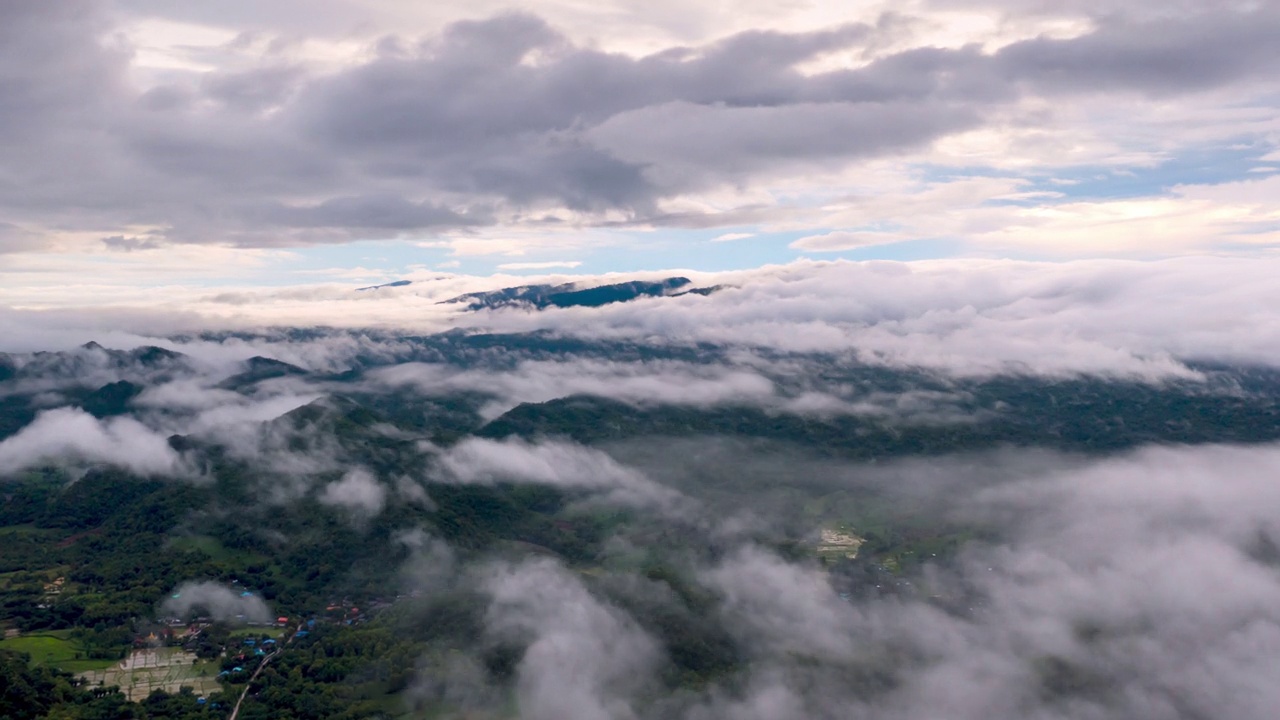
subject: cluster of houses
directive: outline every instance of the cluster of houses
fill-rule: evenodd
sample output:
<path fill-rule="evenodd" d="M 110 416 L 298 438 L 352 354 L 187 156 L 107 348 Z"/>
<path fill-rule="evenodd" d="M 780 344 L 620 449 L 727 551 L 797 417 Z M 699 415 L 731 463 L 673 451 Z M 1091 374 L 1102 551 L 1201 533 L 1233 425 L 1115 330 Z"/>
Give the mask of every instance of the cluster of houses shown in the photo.
<path fill-rule="evenodd" d="M 214 617 L 205 615 L 192 618 L 168 617 L 158 622 L 141 627 L 133 640 L 136 648 L 181 645 L 189 651 L 195 652 L 202 642 L 206 630 L 216 621 Z M 280 616 L 272 620 L 255 619 L 239 615 L 235 617 L 236 623 L 250 627 L 275 628 L 287 628 L 296 622 L 297 628 L 292 637 L 299 639 L 307 637 L 318 623 L 352 626 L 365 622 L 368 618 L 368 611 L 362 609 L 349 599 L 330 600 L 322 612 L 304 621 L 292 620 L 287 616 Z M 265 635 L 244 638 L 237 659 L 249 663 L 252 659 L 270 655 L 277 647 L 277 640 Z M 391 604 L 375 598 L 367 610 L 375 612 Z M 222 677 L 242 671 L 243 665 L 219 673 Z M 250 590 L 242 589 L 239 597 L 250 598 L 255 594 Z"/>
<path fill-rule="evenodd" d="M 242 640 L 242 652 L 236 656 L 236 660 L 244 663 L 256 658 L 262 658 L 276 651 L 278 647 L 278 642 L 275 638 L 267 637 L 259 638 L 247 637 Z M 238 665 L 220 672 L 218 677 L 226 677 L 233 674 L 245 671 L 244 665 Z M 298 631 L 301 633 L 306 631 Z"/>

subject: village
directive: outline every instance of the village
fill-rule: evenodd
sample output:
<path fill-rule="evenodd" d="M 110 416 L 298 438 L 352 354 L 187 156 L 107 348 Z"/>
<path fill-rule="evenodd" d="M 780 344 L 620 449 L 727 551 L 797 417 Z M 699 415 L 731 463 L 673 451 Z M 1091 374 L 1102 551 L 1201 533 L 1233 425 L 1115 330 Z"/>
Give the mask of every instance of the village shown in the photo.
<path fill-rule="evenodd" d="M 320 627 L 338 625 L 352 626 L 367 622 L 370 614 L 348 599 L 334 599 L 321 611 L 302 619 L 280 616 L 272 620 L 260 620 L 238 615 L 229 623 L 205 614 L 188 617 L 167 617 L 139 626 L 130 650 L 120 662 L 109 668 L 83 671 L 77 676 L 94 686 L 116 686 L 132 700 L 140 701 L 158 689 L 173 694 L 187 687 L 197 696 L 197 703 L 204 704 L 210 694 L 226 686 L 246 683 L 265 662 L 289 644 L 305 640 Z M 372 607 L 386 607 L 387 603 L 375 600 Z M 254 591 L 242 590 L 243 597 L 251 597 Z"/>

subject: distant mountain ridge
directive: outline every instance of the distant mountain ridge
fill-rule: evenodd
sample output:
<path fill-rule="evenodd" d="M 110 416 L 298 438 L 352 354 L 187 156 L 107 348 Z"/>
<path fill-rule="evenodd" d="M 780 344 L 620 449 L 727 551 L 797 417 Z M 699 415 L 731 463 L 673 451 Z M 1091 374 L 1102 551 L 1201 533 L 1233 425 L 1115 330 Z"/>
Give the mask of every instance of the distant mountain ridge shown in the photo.
<path fill-rule="evenodd" d="M 412 281 L 406 280 L 400 280 L 377 285 L 358 288 L 355 290 L 358 292 L 371 291 L 385 288 L 404 287 L 412 284 Z"/>
<path fill-rule="evenodd" d="M 308 371 L 300 367 L 278 360 L 261 356 L 254 356 L 243 362 L 244 371 L 227 378 L 220 383 L 219 387 L 226 389 L 236 389 L 252 385 L 260 381 L 290 376 L 300 376 L 307 375 Z"/>
<path fill-rule="evenodd" d="M 540 310 L 552 307 L 596 307 L 648 297 L 660 297 L 677 296 L 691 293 L 706 295 L 720 288 L 688 288 L 693 282 L 688 278 L 676 276 L 654 281 L 637 280 L 582 288 L 579 283 L 526 285 L 505 288 L 498 290 L 465 294 L 442 302 L 441 304 L 466 303 L 467 309 L 472 311 L 503 308 L 527 308 Z"/>
<path fill-rule="evenodd" d="M 186 368 L 187 359 L 183 354 L 155 346 L 145 346 L 127 350 L 108 349 L 92 341 L 67 351 L 50 352 L 46 351 L 24 354 L 0 353 L 0 380 L 31 378 L 78 378 L 99 370 L 134 370 L 141 374 L 182 371 Z"/>

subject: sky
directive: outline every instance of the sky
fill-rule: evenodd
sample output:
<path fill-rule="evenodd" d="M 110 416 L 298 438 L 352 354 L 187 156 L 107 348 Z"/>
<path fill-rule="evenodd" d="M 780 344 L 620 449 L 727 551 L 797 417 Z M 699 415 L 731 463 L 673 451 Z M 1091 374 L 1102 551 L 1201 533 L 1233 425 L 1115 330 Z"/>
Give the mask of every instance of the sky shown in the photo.
<path fill-rule="evenodd" d="M 553 0 L 410 3 L 402 0 L 228 0 L 55 0 L 0 5 L 0 306 L 24 310 L 84 305 L 145 307 L 157 298 L 246 289 L 367 284 L 458 275 L 509 278 L 682 269 L 712 273 L 813 260 L 1005 259 L 1047 262 L 1219 255 L 1272 260 L 1280 233 L 1280 2 L 1037 0 L 743 0 L 715 3 Z"/>

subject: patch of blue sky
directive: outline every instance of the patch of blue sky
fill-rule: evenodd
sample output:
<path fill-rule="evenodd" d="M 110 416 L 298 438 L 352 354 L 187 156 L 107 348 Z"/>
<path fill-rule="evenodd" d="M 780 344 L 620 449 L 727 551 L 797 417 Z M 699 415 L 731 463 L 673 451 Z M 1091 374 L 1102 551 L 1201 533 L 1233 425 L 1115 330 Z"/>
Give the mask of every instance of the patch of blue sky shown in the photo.
<path fill-rule="evenodd" d="M 459 274 L 488 275 L 500 272 L 515 275 L 541 275 L 551 273 L 595 274 L 683 269 L 710 272 L 750 269 L 770 264 L 784 264 L 800 258 L 866 260 L 880 259 L 905 261 L 956 256 L 961 250 L 960 243 L 945 239 L 916 239 L 833 252 L 802 251 L 789 246 L 799 238 L 824 232 L 820 229 L 767 233 L 748 226 L 707 229 L 664 228 L 648 232 L 622 232 L 616 241 L 595 246 L 520 255 L 453 255 L 450 249 L 426 247 L 408 240 L 369 241 L 295 248 L 244 279 L 267 287 L 329 282 L 368 285 L 390 282 L 426 269 Z M 747 235 L 731 240 L 715 241 L 726 235 Z M 566 263 L 559 266 L 537 267 L 538 263 Z"/>
<path fill-rule="evenodd" d="M 777 232 L 761 232 L 751 227 L 730 227 L 706 230 L 664 229 L 634 236 L 632 242 L 601 248 L 581 259 L 582 263 L 575 271 L 586 273 L 625 272 L 683 269 L 711 272 L 751 269 L 770 264 L 784 264 L 800 258 L 866 260 L 914 260 L 953 257 L 962 250 L 959 242 L 942 238 L 915 239 L 834 252 L 819 252 L 793 249 L 790 245 L 800 238 L 825 232 L 820 230 Z M 727 241 L 715 241 L 724 235 L 751 235 Z"/>
<path fill-rule="evenodd" d="M 1027 192 L 1041 191 L 1061 193 L 1063 201 L 1119 199 L 1163 195 L 1180 185 L 1214 185 L 1258 177 L 1252 170 L 1266 163 L 1260 158 L 1274 151 L 1274 147 L 1242 140 L 1231 146 L 1216 145 L 1183 149 L 1159 163 L 1148 166 L 1083 166 L 1047 175 L 1027 176 Z"/>
<path fill-rule="evenodd" d="M 1206 147 L 1182 152 L 1149 168 L 1082 168 L 1072 173 L 1060 174 L 1043 182 L 1038 186 L 1059 191 L 1071 199 L 1101 199 L 1160 195 L 1181 184 L 1218 184 L 1237 181 L 1250 177 L 1249 171 L 1262 163 L 1261 159 L 1268 151 L 1255 146 L 1239 147 Z"/>
<path fill-rule="evenodd" d="M 909 261 L 939 259 L 958 256 L 967 253 L 968 247 L 958 240 L 946 238 L 920 238 L 832 253 L 812 254 L 815 259 L 838 258 L 859 261 L 876 260 Z"/>
<path fill-rule="evenodd" d="M 662 228 L 645 233 L 626 233 L 622 242 L 600 247 L 578 259 L 583 262 L 575 271 L 590 273 L 647 271 L 677 268 L 711 272 L 744 269 L 793 260 L 798 254 L 786 247 L 789 241 L 784 234 L 760 233 L 750 226 L 707 229 Z M 729 234 L 742 234 L 751 236 L 717 243 L 714 239 Z"/>
<path fill-rule="evenodd" d="M 1267 169 L 1280 163 L 1261 159 L 1277 151 L 1277 146 L 1248 138 L 1240 138 L 1229 144 L 1219 143 L 1181 149 L 1159 162 L 1149 165 L 1128 165 L 1098 164 L 1025 172 L 980 166 L 965 167 L 922 165 L 916 167 L 919 181 L 929 184 L 941 184 L 974 177 L 1009 178 L 1021 180 L 1020 196 L 988 201 L 989 205 L 1031 206 L 1061 202 L 1113 200 L 1164 195 L 1179 185 L 1212 185 L 1257 178 L 1261 174 L 1280 171 Z"/>

